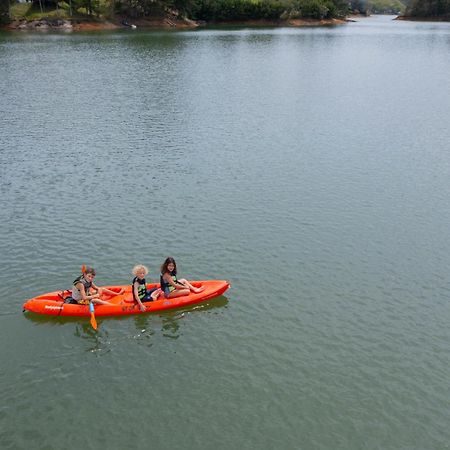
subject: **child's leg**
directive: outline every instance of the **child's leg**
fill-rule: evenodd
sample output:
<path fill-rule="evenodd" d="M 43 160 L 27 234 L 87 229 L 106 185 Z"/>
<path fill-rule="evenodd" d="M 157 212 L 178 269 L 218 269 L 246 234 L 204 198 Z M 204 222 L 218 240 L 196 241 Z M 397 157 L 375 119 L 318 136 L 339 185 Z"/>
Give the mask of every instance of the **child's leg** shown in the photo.
<path fill-rule="evenodd" d="M 157 289 L 155 290 L 151 293 L 151 297 L 153 301 L 157 300 L 162 293 L 162 290 L 161 289 Z"/>
<path fill-rule="evenodd" d="M 142 301 L 145 302 L 150 301 L 154 301 L 157 297 L 159 295 L 156 295 L 157 291 L 160 291 L 160 289 L 154 288 L 153 289 L 147 290 L 147 292 L 145 296 Z"/>
<path fill-rule="evenodd" d="M 92 303 L 96 304 L 105 305 L 114 306 L 114 304 L 110 303 L 110 302 L 99 299 L 91 299 Z"/>
<path fill-rule="evenodd" d="M 120 295 L 124 292 L 124 289 L 122 287 L 119 292 L 116 292 L 112 290 L 105 288 L 100 288 L 99 291 L 100 294 L 104 294 L 105 293 L 111 296 L 115 296 Z"/>
<path fill-rule="evenodd" d="M 204 289 L 204 287 L 200 287 L 200 288 L 195 287 L 191 284 L 185 279 L 181 279 L 177 281 L 179 282 L 179 283 L 185 286 L 191 291 L 195 293 L 198 293 L 203 291 Z"/>
<path fill-rule="evenodd" d="M 189 295 L 190 291 L 189 289 L 177 289 L 173 291 L 171 291 L 167 296 L 165 293 L 165 297 L 168 298 L 173 298 L 178 297 L 185 296 Z"/>

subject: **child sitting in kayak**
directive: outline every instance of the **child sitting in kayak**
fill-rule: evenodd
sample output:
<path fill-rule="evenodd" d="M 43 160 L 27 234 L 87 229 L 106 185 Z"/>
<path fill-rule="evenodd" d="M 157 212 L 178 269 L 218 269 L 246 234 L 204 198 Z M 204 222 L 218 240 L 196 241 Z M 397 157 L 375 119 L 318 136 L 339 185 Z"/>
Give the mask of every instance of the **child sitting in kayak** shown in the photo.
<path fill-rule="evenodd" d="M 96 273 L 94 268 L 83 265 L 82 268 L 82 274 L 74 280 L 71 297 L 65 299 L 66 303 L 88 304 L 91 302 L 95 304 L 108 305 L 113 305 L 110 302 L 100 299 L 100 296 L 105 293 L 114 296 L 122 294 L 124 290 L 116 292 L 106 288 L 100 288 L 95 285 L 93 281 Z"/>
<path fill-rule="evenodd" d="M 155 301 L 159 296 L 162 293 L 161 289 L 156 288 L 147 290 L 145 277 L 148 273 L 148 268 L 143 265 L 137 265 L 132 269 L 132 274 L 135 276 L 132 281 L 132 286 L 133 298 L 135 302 L 137 302 L 142 312 L 146 311 L 146 306 L 142 303 L 150 301 Z"/>
<path fill-rule="evenodd" d="M 161 290 L 163 291 L 166 298 L 173 298 L 187 295 L 191 292 L 198 293 L 203 291 L 205 289 L 202 287 L 198 288 L 189 283 L 186 279 L 177 280 L 177 271 L 175 259 L 169 256 L 164 262 L 161 267 L 161 273 L 160 278 Z"/>

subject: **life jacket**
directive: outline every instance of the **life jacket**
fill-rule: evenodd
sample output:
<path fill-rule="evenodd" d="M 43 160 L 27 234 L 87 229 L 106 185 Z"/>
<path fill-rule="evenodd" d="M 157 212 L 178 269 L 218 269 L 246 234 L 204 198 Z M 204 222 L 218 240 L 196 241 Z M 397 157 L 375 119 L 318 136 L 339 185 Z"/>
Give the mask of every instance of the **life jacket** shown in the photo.
<path fill-rule="evenodd" d="M 136 276 L 132 281 L 132 289 L 134 301 L 138 301 L 137 300 L 135 296 L 134 285 L 137 282 L 139 284 L 138 289 L 138 295 L 141 300 L 145 297 L 147 293 L 146 282 L 145 277 L 144 279 L 140 279 Z"/>
<path fill-rule="evenodd" d="M 87 281 L 84 277 L 85 276 L 81 275 L 74 280 L 73 285 L 74 289 L 72 291 L 72 296 L 79 304 L 82 300 L 81 293 L 79 289 L 75 285 L 81 282 L 84 286 L 86 295 L 90 295 L 89 291 L 92 286 L 92 282 Z"/>
<path fill-rule="evenodd" d="M 160 281 L 161 289 L 164 293 L 168 288 L 169 292 L 171 292 L 176 289 L 170 284 L 164 280 L 163 274 L 160 274 Z M 171 276 L 174 282 L 177 283 L 177 280 L 176 273 L 172 272 L 168 272 Z"/>

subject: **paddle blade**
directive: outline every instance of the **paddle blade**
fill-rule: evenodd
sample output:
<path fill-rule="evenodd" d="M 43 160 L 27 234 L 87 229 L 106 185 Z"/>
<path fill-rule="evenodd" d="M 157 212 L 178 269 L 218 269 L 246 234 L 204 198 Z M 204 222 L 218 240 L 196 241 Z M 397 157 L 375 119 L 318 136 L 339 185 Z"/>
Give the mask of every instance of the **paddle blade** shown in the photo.
<path fill-rule="evenodd" d="M 91 325 L 94 330 L 97 330 L 97 324 L 96 319 L 94 313 L 91 313 L 91 317 L 90 321 Z"/>
<path fill-rule="evenodd" d="M 91 312 L 91 317 L 90 321 L 91 325 L 94 330 L 97 330 L 97 324 L 95 316 L 94 307 L 93 303 L 92 302 L 89 304 L 90 314 Z"/>

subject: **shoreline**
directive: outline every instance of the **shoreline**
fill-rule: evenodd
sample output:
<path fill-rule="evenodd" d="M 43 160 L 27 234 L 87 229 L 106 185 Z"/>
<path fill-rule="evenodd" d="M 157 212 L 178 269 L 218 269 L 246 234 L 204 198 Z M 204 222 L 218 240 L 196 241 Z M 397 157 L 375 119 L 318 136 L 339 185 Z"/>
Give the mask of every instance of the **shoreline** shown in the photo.
<path fill-rule="evenodd" d="M 419 22 L 450 22 L 450 17 L 437 16 L 427 17 L 418 17 L 404 16 L 398 15 L 394 20 L 412 21 Z"/>
<path fill-rule="evenodd" d="M 273 20 L 220 21 L 216 22 L 212 22 L 196 21 L 188 19 L 181 19 L 170 17 L 163 17 L 161 18 L 139 18 L 132 21 L 129 24 L 123 20 L 83 20 L 78 18 L 74 19 L 46 18 L 31 20 L 22 19 L 13 21 L 6 25 L 0 26 L 0 30 L 5 31 L 41 31 L 45 32 L 52 31 L 80 32 L 87 31 L 106 31 L 130 28 L 145 29 L 192 29 L 208 27 L 318 27 L 343 25 L 352 20 L 344 19 L 325 19 L 321 20 L 307 19 Z"/>

